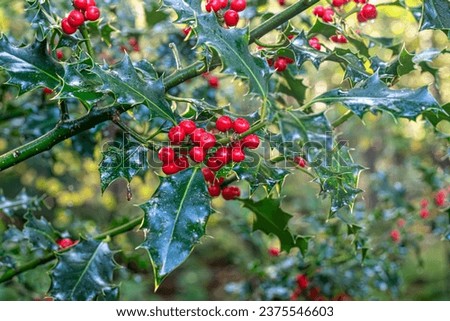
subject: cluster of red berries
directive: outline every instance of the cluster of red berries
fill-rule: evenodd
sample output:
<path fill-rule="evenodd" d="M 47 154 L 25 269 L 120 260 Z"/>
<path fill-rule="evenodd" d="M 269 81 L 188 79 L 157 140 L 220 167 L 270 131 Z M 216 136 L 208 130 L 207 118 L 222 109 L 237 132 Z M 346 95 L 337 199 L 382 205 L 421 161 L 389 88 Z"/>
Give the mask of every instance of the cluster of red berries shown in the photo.
<path fill-rule="evenodd" d="M 72 34 L 76 32 L 79 27 L 86 21 L 96 21 L 100 16 L 100 11 L 96 4 L 95 0 L 73 0 L 73 5 L 75 9 L 71 11 L 67 17 L 62 19 L 61 24 L 62 29 L 64 33 L 68 34 Z"/>
<path fill-rule="evenodd" d="M 430 214 L 430 212 L 428 208 L 429 203 L 427 199 L 422 199 L 420 203 L 420 208 L 421 206 L 420 213 L 420 217 L 424 219 L 428 218 Z"/>
<path fill-rule="evenodd" d="M 224 22 L 228 27 L 232 27 L 237 25 L 239 21 L 240 17 L 238 12 L 245 10 L 247 5 L 246 0 L 231 0 L 230 4 L 228 0 L 207 0 L 205 7 L 205 10 L 208 12 L 214 11 L 216 13 L 223 9 L 228 8 L 223 15 Z"/>
<path fill-rule="evenodd" d="M 329 7 L 317 6 L 313 9 L 313 14 L 319 17 L 323 21 L 328 23 L 333 21 L 333 17 L 335 14 L 335 8 L 340 8 L 352 1 L 348 0 L 332 0 L 332 6 Z M 377 16 L 377 10 L 375 6 L 371 4 L 367 4 L 367 0 L 353 0 L 358 4 L 363 4 L 360 10 L 357 14 L 357 18 L 358 22 L 362 23 L 371 20 L 375 19 Z"/>
<path fill-rule="evenodd" d="M 292 293 L 290 299 L 292 301 L 298 300 L 301 295 L 307 300 L 319 301 L 323 301 L 328 300 L 325 296 L 321 294 L 321 291 L 319 287 L 312 287 L 309 278 L 304 274 L 298 274 L 295 279 L 296 283 L 296 287 Z M 336 301 L 348 301 L 353 299 L 345 293 L 341 293 L 330 299 Z"/>
<path fill-rule="evenodd" d="M 128 41 L 129 47 L 125 45 L 121 45 L 120 48 L 123 52 L 134 51 L 138 52 L 141 50 L 140 47 L 138 39 L 134 37 L 130 37 Z"/>
<path fill-rule="evenodd" d="M 75 241 L 69 238 L 61 238 L 63 239 L 58 239 L 56 242 L 60 248 L 61 249 L 65 249 L 72 246 L 76 245 L 78 242 L 78 240 L 75 240 Z"/>
<path fill-rule="evenodd" d="M 239 196 L 240 192 L 238 188 L 231 186 L 222 188 L 223 180 L 216 178 L 214 173 L 221 169 L 225 165 L 233 162 L 237 163 L 245 160 L 245 149 L 256 149 L 260 143 L 259 137 L 253 133 L 239 139 L 237 135 L 242 134 L 250 129 L 250 124 L 245 118 L 238 118 L 234 120 L 227 116 L 220 116 L 216 121 L 214 128 L 210 133 L 203 128 L 198 128 L 193 120 L 184 120 L 169 130 L 168 137 L 171 144 L 179 146 L 179 148 L 175 148 L 168 146 L 162 147 L 158 153 L 158 158 L 163 162 L 162 171 L 168 175 L 172 175 L 189 167 L 189 157 L 193 163 L 203 163 L 206 167 L 202 171 L 208 186 L 211 196 L 219 196 L 221 191 L 224 199 L 233 199 Z M 219 145 L 215 134 L 231 134 L 225 138 L 230 142 L 223 146 Z"/>
<path fill-rule="evenodd" d="M 295 61 L 291 58 L 282 56 L 280 56 L 275 59 L 267 59 L 269 66 L 273 66 L 276 71 L 278 72 L 282 72 L 286 70 L 289 64 L 295 63 L 293 62 Z"/>
<path fill-rule="evenodd" d="M 319 51 L 321 50 L 321 45 L 319 39 L 317 37 L 313 37 L 308 40 L 310 46 L 315 49 Z"/>

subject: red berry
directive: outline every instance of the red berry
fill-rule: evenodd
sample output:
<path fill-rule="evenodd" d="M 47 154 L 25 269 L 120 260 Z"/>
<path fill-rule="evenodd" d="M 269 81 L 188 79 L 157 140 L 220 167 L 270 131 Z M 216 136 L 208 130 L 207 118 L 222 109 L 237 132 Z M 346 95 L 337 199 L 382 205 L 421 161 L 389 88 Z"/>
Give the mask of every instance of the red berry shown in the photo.
<path fill-rule="evenodd" d="M 96 21 L 100 16 L 100 10 L 95 6 L 91 6 L 87 8 L 85 12 L 85 16 L 86 20 L 92 21 Z"/>
<path fill-rule="evenodd" d="M 285 0 L 278 0 L 278 2 L 280 6 L 284 6 L 285 4 Z"/>
<path fill-rule="evenodd" d="M 183 141 L 186 135 L 183 128 L 180 126 L 173 126 L 169 131 L 168 136 L 170 141 L 174 144 L 178 144 L 182 141 Z"/>
<path fill-rule="evenodd" d="M 228 163 L 231 158 L 230 152 L 228 148 L 226 147 L 222 147 L 218 148 L 214 155 L 214 158 L 221 162 L 223 164 L 224 164 Z"/>
<path fill-rule="evenodd" d="M 246 119 L 242 118 L 237 118 L 234 122 L 233 124 L 233 128 L 235 132 L 239 134 L 243 133 L 248 130 L 249 130 L 250 126 L 249 122 Z"/>
<path fill-rule="evenodd" d="M 339 7 L 343 6 L 346 2 L 345 0 L 333 0 L 332 3 L 333 6 L 335 7 Z"/>
<path fill-rule="evenodd" d="M 398 242 L 400 241 L 400 234 L 399 230 L 395 229 L 391 231 L 390 234 L 392 240 L 397 243 Z"/>
<path fill-rule="evenodd" d="M 309 281 L 306 275 L 304 274 L 299 274 L 301 275 L 297 275 L 296 280 L 298 287 L 303 290 L 304 289 L 306 289 L 308 287 Z"/>
<path fill-rule="evenodd" d="M 231 152 L 231 160 L 234 162 L 241 162 L 245 160 L 245 154 L 241 148 L 233 148 Z"/>
<path fill-rule="evenodd" d="M 216 122 L 216 127 L 219 131 L 224 132 L 228 131 L 229 130 L 233 127 L 233 122 L 231 118 L 227 116 L 222 116 L 218 118 Z"/>
<path fill-rule="evenodd" d="M 199 146 L 203 148 L 204 149 L 208 149 L 212 147 L 216 144 L 216 139 L 214 135 L 206 132 L 202 134 L 199 141 Z"/>
<path fill-rule="evenodd" d="M 293 292 L 290 297 L 291 302 L 292 301 L 294 301 L 298 300 L 299 297 L 301 293 L 301 289 L 297 287 Z"/>
<path fill-rule="evenodd" d="M 91 6 L 96 6 L 96 1 L 94 0 L 87 0 L 86 9 Z"/>
<path fill-rule="evenodd" d="M 64 57 L 64 55 L 62 51 L 61 50 L 57 50 L 56 52 L 56 56 L 58 60 L 62 60 Z"/>
<path fill-rule="evenodd" d="M 208 186 L 208 191 L 210 195 L 210 196 L 214 197 L 218 197 L 220 195 L 221 191 L 221 187 L 219 185 L 215 184 Z"/>
<path fill-rule="evenodd" d="M 207 12 L 211 12 L 212 9 L 211 4 L 212 3 L 208 2 L 205 4 L 205 9 Z"/>
<path fill-rule="evenodd" d="M 219 86 L 219 81 L 218 77 L 213 76 L 209 78 L 208 83 L 210 87 L 214 88 L 218 88 Z"/>
<path fill-rule="evenodd" d="M 420 217 L 424 219 L 428 218 L 430 214 L 429 210 L 426 208 L 422 208 L 420 211 Z"/>
<path fill-rule="evenodd" d="M 343 35 L 334 35 L 330 37 L 330 39 L 332 42 L 339 43 L 346 43 L 348 42 L 346 37 Z"/>
<path fill-rule="evenodd" d="M 213 183 L 215 178 L 215 174 L 209 168 L 205 167 L 206 168 L 202 168 L 202 173 L 206 182 L 211 183 Z"/>
<path fill-rule="evenodd" d="M 354 0 L 355 3 L 362 4 L 366 3 L 368 0 Z"/>
<path fill-rule="evenodd" d="M 299 166 L 303 168 L 305 168 L 307 165 L 307 163 L 305 159 L 301 157 L 297 156 L 294 158 L 294 162 Z"/>
<path fill-rule="evenodd" d="M 357 14 L 357 19 L 359 23 L 362 23 L 367 22 L 368 19 L 363 16 L 360 10 Z"/>
<path fill-rule="evenodd" d="M 222 189 L 222 195 L 225 200 L 232 200 L 238 198 L 240 195 L 240 191 L 239 187 L 235 186 L 229 186 Z"/>
<path fill-rule="evenodd" d="M 72 239 L 68 238 L 64 238 L 62 239 L 58 239 L 56 242 L 62 250 L 63 249 L 64 249 L 72 246 L 78 243 L 78 241 L 73 241 Z"/>
<path fill-rule="evenodd" d="M 397 220 L 397 225 L 399 228 L 403 228 L 406 224 L 406 221 L 402 218 L 401 218 Z"/>
<path fill-rule="evenodd" d="M 87 1 L 85 0 L 74 0 L 73 2 L 73 6 L 77 9 L 82 10 L 86 10 L 87 6 Z"/>
<path fill-rule="evenodd" d="M 242 139 L 241 142 L 241 146 L 244 147 L 251 149 L 257 149 L 260 143 L 260 140 L 258 136 L 254 134 L 250 134 Z"/>
<path fill-rule="evenodd" d="M 233 10 L 227 10 L 224 15 L 225 24 L 230 27 L 232 26 L 236 26 L 237 25 L 239 20 L 239 13 Z"/>
<path fill-rule="evenodd" d="M 159 150 L 158 155 L 158 157 L 162 162 L 166 164 L 174 161 L 175 157 L 175 151 L 170 147 L 163 147 Z"/>
<path fill-rule="evenodd" d="M 202 148 L 198 146 L 194 146 L 196 147 L 192 147 L 189 152 L 189 155 L 192 160 L 196 162 L 203 162 L 205 158 L 206 154 L 203 148 Z"/>
<path fill-rule="evenodd" d="M 313 14 L 319 17 L 323 17 L 325 10 L 325 8 L 323 6 L 319 5 L 320 6 L 316 6 L 313 10 Z"/>
<path fill-rule="evenodd" d="M 320 288 L 316 287 L 312 287 L 309 292 L 309 298 L 312 300 L 316 301 L 317 299 L 320 295 Z"/>
<path fill-rule="evenodd" d="M 179 125 L 184 131 L 186 135 L 190 135 L 196 128 L 196 125 L 194 121 L 190 120 L 184 120 L 180 122 Z"/>
<path fill-rule="evenodd" d="M 162 167 L 162 171 L 167 175 L 171 175 L 176 173 L 179 172 L 180 169 L 179 168 L 175 163 L 167 163 L 169 164 L 164 164 Z"/>
<path fill-rule="evenodd" d="M 221 3 L 219 0 L 212 0 L 210 1 L 209 2 L 211 7 L 214 12 L 218 12 L 221 8 L 222 10 Z"/>
<path fill-rule="evenodd" d="M 282 72 L 287 69 L 288 64 L 286 60 L 286 59 L 279 57 L 274 63 L 274 67 L 278 72 Z"/>
<path fill-rule="evenodd" d="M 228 5 L 228 0 L 219 0 L 220 4 L 221 4 L 221 8 L 226 8 Z"/>
<path fill-rule="evenodd" d="M 420 206 L 421 208 L 425 208 L 428 207 L 429 203 L 430 202 L 426 199 L 422 199 L 420 202 Z"/>
<path fill-rule="evenodd" d="M 217 171 L 226 163 L 224 163 L 220 160 L 215 157 L 209 157 L 206 164 L 212 171 Z"/>
<path fill-rule="evenodd" d="M 53 93 L 53 90 L 47 87 L 43 88 L 43 93 L 47 95 L 49 95 Z"/>
<path fill-rule="evenodd" d="M 185 156 L 180 156 L 180 157 L 175 159 L 174 162 L 174 164 L 180 169 L 178 170 L 182 170 L 188 168 L 189 168 L 189 162 L 187 157 Z"/>
<path fill-rule="evenodd" d="M 192 29 L 190 28 L 192 27 L 187 27 L 182 30 L 185 36 L 188 36 Z"/>
<path fill-rule="evenodd" d="M 199 143 L 202 136 L 206 131 L 202 128 L 197 128 L 191 133 L 190 137 L 193 142 L 198 144 Z"/>
<path fill-rule="evenodd" d="M 280 254 L 280 249 L 276 248 L 277 247 L 272 247 L 268 249 L 268 254 L 273 257 L 278 257 Z"/>
<path fill-rule="evenodd" d="M 441 189 L 435 196 L 434 200 L 436 205 L 439 207 L 444 207 L 446 202 L 446 197 L 447 197 L 445 189 Z"/>
<path fill-rule="evenodd" d="M 313 37 L 308 41 L 310 46 L 315 49 L 320 51 L 321 50 L 321 46 L 319 41 L 318 38 L 314 37 Z"/>
<path fill-rule="evenodd" d="M 325 22 L 331 22 L 333 21 L 333 17 L 335 13 L 334 14 L 334 10 L 330 8 L 326 8 L 322 16 L 322 20 Z"/>
<path fill-rule="evenodd" d="M 361 16 L 362 16 L 368 20 L 375 19 L 377 16 L 377 10 L 375 6 L 371 4 L 365 4 L 361 9 Z"/>
<path fill-rule="evenodd" d="M 230 8 L 238 12 L 245 10 L 247 3 L 246 5 L 246 0 L 232 0 L 231 3 Z"/>
<path fill-rule="evenodd" d="M 68 19 L 69 18 L 63 18 L 61 22 L 61 26 L 64 33 L 68 34 L 72 34 L 76 32 L 77 30 L 77 28 L 72 26 L 69 22 Z"/>
<path fill-rule="evenodd" d="M 69 23 L 72 27 L 77 27 L 81 26 L 84 22 L 84 16 L 80 11 L 76 10 L 72 10 L 69 14 L 67 18 Z"/>

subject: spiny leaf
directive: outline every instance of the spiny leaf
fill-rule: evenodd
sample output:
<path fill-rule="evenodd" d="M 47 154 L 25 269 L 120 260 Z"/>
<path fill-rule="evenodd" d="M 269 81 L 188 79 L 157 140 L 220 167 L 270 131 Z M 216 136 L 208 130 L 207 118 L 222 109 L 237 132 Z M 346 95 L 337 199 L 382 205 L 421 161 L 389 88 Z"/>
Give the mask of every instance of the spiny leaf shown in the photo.
<path fill-rule="evenodd" d="M 23 230 L 23 233 L 26 239 L 37 248 L 40 248 L 46 250 L 57 250 L 58 248 L 56 241 L 60 235 L 47 220 L 43 216 L 39 219 L 28 213 L 25 217 L 27 220 Z"/>
<path fill-rule="evenodd" d="M 314 99 L 314 101 L 318 101 L 330 103 L 342 103 L 360 117 L 369 111 L 373 113 L 380 111 L 385 111 L 390 113 L 396 117 L 401 117 L 409 119 L 414 119 L 426 110 L 437 111 L 441 110 L 440 106 L 434 98 L 428 91 L 425 86 L 416 90 L 408 89 L 401 89 L 397 90 L 389 89 L 380 79 L 377 73 L 369 78 L 361 83 L 356 87 L 348 91 L 344 91 L 340 89 L 331 90 Z"/>
<path fill-rule="evenodd" d="M 148 166 L 147 159 L 147 149 L 141 145 L 127 140 L 122 144 L 108 145 L 105 151 L 102 152 L 102 160 L 99 167 L 101 186 L 102 194 L 112 182 L 119 178 L 124 178 L 129 182 L 131 182 L 132 178 L 142 170 L 146 170 Z"/>
<path fill-rule="evenodd" d="M 112 284 L 113 272 L 117 265 L 113 258 L 114 253 L 109 248 L 108 244 L 104 242 L 93 240 L 83 240 L 68 251 L 58 255 L 58 262 L 51 272 L 52 283 L 49 294 L 57 300 L 68 300 L 83 301 L 108 298 L 114 299 L 111 294 L 118 294 L 118 291 L 113 291 L 117 286 Z"/>
<path fill-rule="evenodd" d="M 160 185 L 150 200 L 140 206 L 145 214 L 142 228 L 145 234 L 145 241 L 139 246 L 148 250 L 153 265 L 156 289 L 161 283 L 165 277 L 187 259 L 193 248 L 205 233 L 205 227 L 210 214 L 212 212 L 209 195 L 202 175 L 198 168 L 191 168 L 174 175 L 162 178 Z"/>
<path fill-rule="evenodd" d="M 423 2 L 423 12 L 420 30 L 435 29 L 450 30 L 450 2 L 447 0 L 427 0 Z"/>
<path fill-rule="evenodd" d="M 41 208 L 41 203 L 44 197 L 29 196 L 24 189 L 12 199 L 7 199 L 4 195 L 2 190 L 0 188 L 0 211 L 4 213 L 9 216 L 11 216 L 20 212 L 27 212 L 36 211 Z"/>
<path fill-rule="evenodd" d="M 253 224 L 253 231 L 259 230 L 269 235 L 274 235 L 278 237 L 280 241 L 281 249 L 284 251 L 289 252 L 291 248 L 298 247 L 304 256 L 306 252 L 308 244 L 308 238 L 306 237 L 292 235 L 288 228 L 288 223 L 292 216 L 293 215 L 287 213 L 280 208 L 280 199 L 269 198 L 265 198 L 256 202 L 250 199 L 242 200 L 243 205 L 255 214 L 255 220 Z"/>
<path fill-rule="evenodd" d="M 187 1 L 179 0 L 163 0 L 162 2 L 164 8 L 169 8 L 174 9 L 178 16 L 175 21 L 181 23 L 185 23 L 194 20 L 196 13 L 201 13 L 201 1 L 197 0 L 185 0 Z"/>
<path fill-rule="evenodd" d="M 150 110 L 154 111 L 164 118 L 175 122 L 175 118 L 169 104 L 164 97 L 164 87 L 161 79 L 150 81 L 149 79 L 143 80 L 139 75 L 133 65 L 128 55 L 125 55 L 122 61 L 110 68 L 101 68 L 96 65 L 92 68 L 92 72 L 96 74 L 104 83 L 98 90 L 106 94 L 110 93 L 114 95 L 118 104 L 131 105 L 145 104 Z"/>

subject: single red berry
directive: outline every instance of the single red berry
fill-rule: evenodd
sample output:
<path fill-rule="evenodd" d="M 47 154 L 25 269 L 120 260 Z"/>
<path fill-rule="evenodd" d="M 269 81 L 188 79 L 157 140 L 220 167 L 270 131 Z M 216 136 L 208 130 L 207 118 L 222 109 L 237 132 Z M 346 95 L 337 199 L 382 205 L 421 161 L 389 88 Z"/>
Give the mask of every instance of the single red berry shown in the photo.
<path fill-rule="evenodd" d="M 207 12 L 211 12 L 212 10 L 211 3 L 208 1 L 205 5 L 205 9 Z"/>
<path fill-rule="evenodd" d="M 56 56 L 58 60 L 62 60 L 64 57 L 64 55 L 62 51 L 61 50 L 57 50 L 56 52 Z"/>
<path fill-rule="evenodd" d="M 254 134 L 250 134 L 242 139 L 241 142 L 241 146 L 244 147 L 251 149 L 255 149 L 259 147 L 260 141 L 259 137 L 258 136 Z"/>
<path fill-rule="evenodd" d="M 72 246 L 78 243 L 78 241 L 73 241 L 72 239 L 68 238 L 64 238 L 62 239 L 58 239 L 56 242 L 61 249 L 64 249 Z"/>
<path fill-rule="evenodd" d="M 285 0 L 278 0 L 278 2 L 280 6 L 284 6 L 286 2 Z"/>
<path fill-rule="evenodd" d="M 428 209 L 426 208 L 422 208 L 420 211 L 420 217 L 423 219 L 425 219 L 429 217 L 430 213 Z"/>
<path fill-rule="evenodd" d="M 216 197 L 220 196 L 221 191 L 221 187 L 219 185 L 215 184 L 208 186 L 208 191 L 211 197 Z"/>
<path fill-rule="evenodd" d="M 289 40 L 293 40 L 291 39 L 295 38 L 296 35 L 294 34 L 290 34 L 292 35 L 288 35 L 287 37 Z"/>
<path fill-rule="evenodd" d="M 160 149 L 158 153 L 158 158 L 165 164 L 173 162 L 175 158 L 175 151 L 170 147 L 165 146 Z"/>
<path fill-rule="evenodd" d="M 226 25 L 230 27 L 235 26 L 237 25 L 239 20 L 239 13 L 233 10 L 227 10 L 224 15 L 224 20 Z"/>
<path fill-rule="evenodd" d="M 309 291 L 309 295 L 308 295 L 310 299 L 315 301 L 320 295 L 320 288 L 316 287 L 312 287 Z"/>
<path fill-rule="evenodd" d="M 69 14 L 67 18 L 69 23 L 72 27 L 77 27 L 81 26 L 84 22 L 85 21 L 83 13 L 77 10 L 72 10 Z"/>
<path fill-rule="evenodd" d="M 178 144 L 182 141 L 183 141 L 186 135 L 186 134 L 184 130 L 181 126 L 173 126 L 169 131 L 168 136 L 170 141 L 174 144 Z"/>
<path fill-rule="evenodd" d="M 43 88 L 43 93 L 47 95 L 49 95 L 53 93 L 53 90 L 47 87 Z"/>
<path fill-rule="evenodd" d="M 218 118 L 216 122 L 216 127 L 219 131 L 224 132 L 228 131 L 229 130 L 233 127 L 233 122 L 231 118 L 227 116 L 222 116 Z"/>
<path fill-rule="evenodd" d="M 333 17 L 335 13 L 333 9 L 331 8 L 326 8 L 322 16 L 322 20 L 325 22 L 331 22 L 333 21 Z"/>
<path fill-rule="evenodd" d="M 209 157 L 206 163 L 206 164 L 212 171 L 216 171 L 220 170 L 220 168 L 226 164 L 224 163 L 220 160 L 215 157 Z"/>
<path fill-rule="evenodd" d="M 296 280 L 298 287 L 303 290 L 307 288 L 309 284 L 309 281 L 306 275 L 304 274 L 299 274 L 301 275 L 297 275 Z"/>
<path fill-rule="evenodd" d="M 318 38 L 314 37 L 313 37 L 308 41 L 310 46 L 315 49 L 320 51 L 321 50 L 321 46 L 319 41 Z"/>
<path fill-rule="evenodd" d="M 222 189 L 222 197 L 226 200 L 232 200 L 238 198 L 240 195 L 240 191 L 239 187 L 235 186 L 229 186 Z"/>
<path fill-rule="evenodd" d="M 399 228 L 403 228 L 406 224 L 406 221 L 402 218 L 401 218 L 397 220 L 397 225 Z"/>
<path fill-rule="evenodd" d="M 299 166 L 303 168 L 305 168 L 307 165 L 307 163 L 305 159 L 299 156 L 297 156 L 294 158 L 294 162 Z"/>
<path fill-rule="evenodd" d="M 135 46 L 138 45 L 138 41 L 135 37 L 131 37 L 128 41 L 128 42 L 131 46 Z"/>
<path fill-rule="evenodd" d="M 332 42 L 339 43 L 346 43 L 348 42 L 346 37 L 343 35 L 334 35 L 330 37 L 330 39 Z"/>
<path fill-rule="evenodd" d="M 362 23 L 367 22 L 368 19 L 363 16 L 361 11 L 360 10 L 357 14 L 357 19 L 359 23 Z"/>
<path fill-rule="evenodd" d="M 92 21 L 96 21 L 100 16 L 100 10 L 95 6 L 91 6 L 87 8 L 85 12 L 85 16 L 86 20 Z"/>
<path fill-rule="evenodd" d="M 233 148 L 231 152 L 231 160 L 234 162 L 241 162 L 245 160 L 245 154 L 241 148 Z"/>
<path fill-rule="evenodd" d="M 202 128 L 197 128 L 191 133 L 190 137 L 192 141 L 193 142 L 198 144 L 199 143 L 202 136 L 206 131 Z"/>
<path fill-rule="evenodd" d="M 365 4 L 361 9 L 361 15 L 368 20 L 375 19 L 377 16 L 377 10 L 375 6 L 371 4 Z"/>
<path fill-rule="evenodd" d="M 214 146 L 216 143 L 216 139 L 214 135 L 206 132 L 202 134 L 199 141 L 199 146 L 203 148 L 204 149 L 208 149 L 214 147 Z"/>
<path fill-rule="evenodd" d="M 189 155 L 192 160 L 196 162 L 203 162 L 205 158 L 206 154 L 204 149 L 198 146 L 195 146 L 191 148 L 189 152 Z"/>
<path fill-rule="evenodd" d="M 86 10 L 87 6 L 87 1 L 85 0 L 74 0 L 73 2 L 73 6 L 77 9 L 82 10 Z"/>
<path fill-rule="evenodd" d="M 343 6 L 346 2 L 345 0 L 332 0 L 332 5 L 335 7 L 339 7 Z"/>
<path fill-rule="evenodd" d="M 219 0 L 219 1 L 221 5 L 221 7 L 222 9 L 227 7 L 228 5 L 228 0 Z"/>
<path fill-rule="evenodd" d="M 284 58 L 280 57 L 274 63 L 274 69 L 275 67 L 276 71 L 281 72 L 285 71 L 288 65 L 287 61 Z"/>
<path fill-rule="evenodd" d="M 397 243 L 398 242 L 400 241 L 400 235 L 401 237 L 399 230 L 395 229 L 391 231 L 390 234 L 392 240 Z"/>
<path fill-rule="evenodd" d="M 68 19 L 69 18 L 63 18 L 61 22 L 61 26 L 64 33 L 68 34 L 72 34 L 76 32 L 77 30 L 77 28 L 72 26 L 69 22 Z"/>
<path fill-rule="evenodd" d="M 87 0 L 86 3 L 86 9 L 91 6 L 96 6 L 96 1 L 94 0 Z"/>
<path fill-rule="evenodd" d="M 313 14 L 319 17 L 323 17 L 325 10 L 325 8 L 323 6 L 319 5 L 320 6 L 316 6 L 313 10 Z"/>
<path fill-rule="evenodd" d="M 217 149 L 214 155 L 214 158 L 221 162 L 224 165 L 228 163 L 231 158 L 230 152 L 228 148 L 226 147 L 221 147 Z"/>
<path fill-rule="evenodd" d="M 420 202 L 420 206 L 421 208 L 425 208 L 428 207 L 429 203 L 430 202 L 426 199 L 422 199 Z"/>
<path fill-rule="evenodd" d="M 212 0 L 210 1 L 209 2 L 211 7 L 214 12 L 218 12 L 221 8 L 222 10 L 221 3 L 219 0 Z"/>
<path fill-rule="evenodd" d="M 238 12 L 245 10 L 245 9 L 247 5 L 246 0 L 232 0 L 231 3 L 230 8 Z"/>
<path fill-rule="evenodd" d="M 441 189 L 441 190 L 437 192 L 434 199 L 435 203 L 438 207 L 444 207 L 446 203 L 446 199 L 447 195 L 446 196 L 446 191 L 445 189 Z"/>
<path fill-rule="evenodd" d="M 187 27 L 182 30 L 185 36 L 188 36 L 192 29 L 190 28 L 192 27 Z"/>
<path fill-rule="evenodd" d="M 215 178 L 215 174 L 209 168 L 205 167 L 201 170 L 204 177 L 205 181 L 209 183 L 213 183 Z"/>
<path fill-rule="evenodd" d="M 179 172 L 180 170 L 180 169 L 176 164 L 172 162 L 173 163 L 168 163 L 163 165 L 162 167 L 162 171 L 167 175 L 171 175 Z"/>
<path fill-rule="evenodd" d="M 175 158 L 174 163 L 179 169 L 179 170 L 183 170 L 189 168 L 189 162 L 187 157 L 185 156 L 181 156 L 177 158 Z"/>
<path fill-rule="evenodd" d="M 180 122 L 179 125 L 184 131 L 186 135 L 190 135 L 196 128 L 196 125 L 194 121 L 190 120 L 187 119 Z"/>
<path fill-rule="evenodd" d="M 275 247 L 272 247 L 268 249 L 268 254 L 273 257 L 278 257 L 280 254 L 280 249 Z"/>
<path fill-rule="evenodd" d="M 233 124 L 233 128 L 235 132 L 239 134 L 243 133 L 248 130 L 249 130 L 250 126 L 249 122 L 246 119 L 242 118 L 237 118 L 234 122 Z"/>
<path fill-rule="evenodd" d="M 209 78 L 208 81 L 209 86 L 213 88 L 218 88 L 219 86 L 219 81 L 218 77 L 213 76 Z"/>

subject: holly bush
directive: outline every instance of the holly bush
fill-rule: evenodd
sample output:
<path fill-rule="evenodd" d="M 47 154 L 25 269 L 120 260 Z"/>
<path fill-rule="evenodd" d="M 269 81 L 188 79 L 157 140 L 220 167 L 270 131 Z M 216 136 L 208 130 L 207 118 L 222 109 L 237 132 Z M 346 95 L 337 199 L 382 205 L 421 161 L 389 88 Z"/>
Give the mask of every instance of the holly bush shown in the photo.
<path fill-rule="evenodd" d="M 191 0 L 67 1 L 29 0 L 11 4 L 1 0 L 0 77 L 0 170 L 2 174 L 0 200 L 0 295 L 9 298 L 51 298 L 57 300 L 116 300 L 121 289 L 126 298 L 141 298 L 138 291 L 146 291 L 153 274 L 154 287 L 172 298 L 177 287 L 183 291 L 207 281 L 223 291 L 218 297 L 273 300 L 278 299 L 338 300 L 401 297 L 404 266 L 411 264 L 408 252 L 416 253 L 418 267 L 427 263 L 421 244 L 435 238 L 448 247 L 449 232 L 448 123 L 450 119 L 449 66 L 450 7 L 447 0 L 405 1 L 343 1 Z M 223 267 L 220 277 L 215 274 L 217 265 Z"/>

